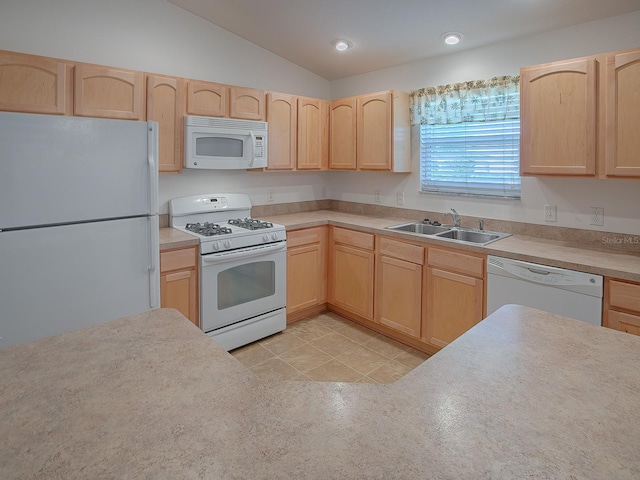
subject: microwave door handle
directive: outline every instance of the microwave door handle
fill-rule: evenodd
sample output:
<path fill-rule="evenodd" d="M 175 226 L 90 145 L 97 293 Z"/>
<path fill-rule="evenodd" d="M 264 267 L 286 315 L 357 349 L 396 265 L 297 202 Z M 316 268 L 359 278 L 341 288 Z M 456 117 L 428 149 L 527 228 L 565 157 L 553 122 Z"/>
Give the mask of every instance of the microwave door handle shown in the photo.
<path fill-rule="evenodd" d="M 253 131 L 250 131 L 251 141 L 251 153 L 249 165 L 250 168 L 253 168 L 255 160 L 255 141 L 256 143 L 255 135 Z"/>

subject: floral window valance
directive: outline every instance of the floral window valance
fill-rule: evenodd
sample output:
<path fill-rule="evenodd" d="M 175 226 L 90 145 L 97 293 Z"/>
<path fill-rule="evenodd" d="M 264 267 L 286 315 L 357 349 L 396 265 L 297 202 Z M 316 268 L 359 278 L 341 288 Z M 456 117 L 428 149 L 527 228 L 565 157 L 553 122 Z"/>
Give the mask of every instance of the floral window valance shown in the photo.
<path fill-rule="evenodd" d="M 515 119 L 519 119 L 519 85 L 520 75 L 516 76 L 504 76 L 494 77 L 488 80 L 478 80 L 423 88 L 410 92 L 410 109 L 412 125 L 425 124 L 453 124 L 467 122 L 483 122 Z"/>

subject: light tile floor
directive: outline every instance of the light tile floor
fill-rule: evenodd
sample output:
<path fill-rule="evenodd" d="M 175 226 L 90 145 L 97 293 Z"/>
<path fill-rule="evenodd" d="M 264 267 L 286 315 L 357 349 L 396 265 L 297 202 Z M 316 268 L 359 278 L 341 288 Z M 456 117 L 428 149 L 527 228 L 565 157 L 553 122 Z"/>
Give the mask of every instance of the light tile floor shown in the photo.
<path fill-rule="evenodd" d="M 261 378 L 273 380 L 327 381 L 342 382 L 393 383 L 427 359 L 429 355 L 407 346 L 343 318 L 331 312 L 327 312 L 288 325 L 285 331 L 237 349 L 230 352 L 233 356 Z"/>

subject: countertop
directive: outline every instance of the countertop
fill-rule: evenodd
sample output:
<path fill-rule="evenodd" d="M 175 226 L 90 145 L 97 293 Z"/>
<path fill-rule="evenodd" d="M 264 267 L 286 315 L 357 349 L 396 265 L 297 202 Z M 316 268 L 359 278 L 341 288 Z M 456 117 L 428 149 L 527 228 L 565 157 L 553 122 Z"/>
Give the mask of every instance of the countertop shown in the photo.
<path fill-rule="evenodd" d="M 271 382 L 260 380 L 175 310 L 157 310 L 0 351 L 0 439 L 0 478 L 129 479 L 521 479 L 640 479 L 640 368 L 640 338 L 525 307 L 510 305 L 501 308 L 393 385 L 304 382 Z"/>
<path fill-rule="evenodd" d="M 393 217 L 375 217 L 325 210 L 315 211 L 266 217 L 261 219 L 284 225 L 289 230 L 329 224 L 403 239 L 430 245 L 436 245 L 507 257 L 526 261 L 640 282 L 640 255 L 636 253 L 613 249 L 585 247 L 573 242 L 563 242 L 518 235 L 513 235 L 485 246 L 468 245 L 430 237 L 422 237 L 406 233 L 387 230 L 386 227 L 412 221 L 405 218 Z M 188 234 L 169 228 L 161 228 L 160 233 L 161 249 L 173 248 L 197 244 Z"/>

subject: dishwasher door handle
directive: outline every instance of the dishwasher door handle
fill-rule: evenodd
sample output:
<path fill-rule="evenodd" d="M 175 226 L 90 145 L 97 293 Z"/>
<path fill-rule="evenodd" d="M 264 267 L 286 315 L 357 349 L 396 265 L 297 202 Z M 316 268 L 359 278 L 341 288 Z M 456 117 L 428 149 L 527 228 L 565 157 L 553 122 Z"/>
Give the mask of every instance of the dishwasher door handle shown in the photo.
<path fill-rule="evenodd" d="M 532 273 L 542 275 L 547 275 L 551 274 L 551 272 L 543 270 L 536 269 L 530 268 L 526 268 Z"/>

